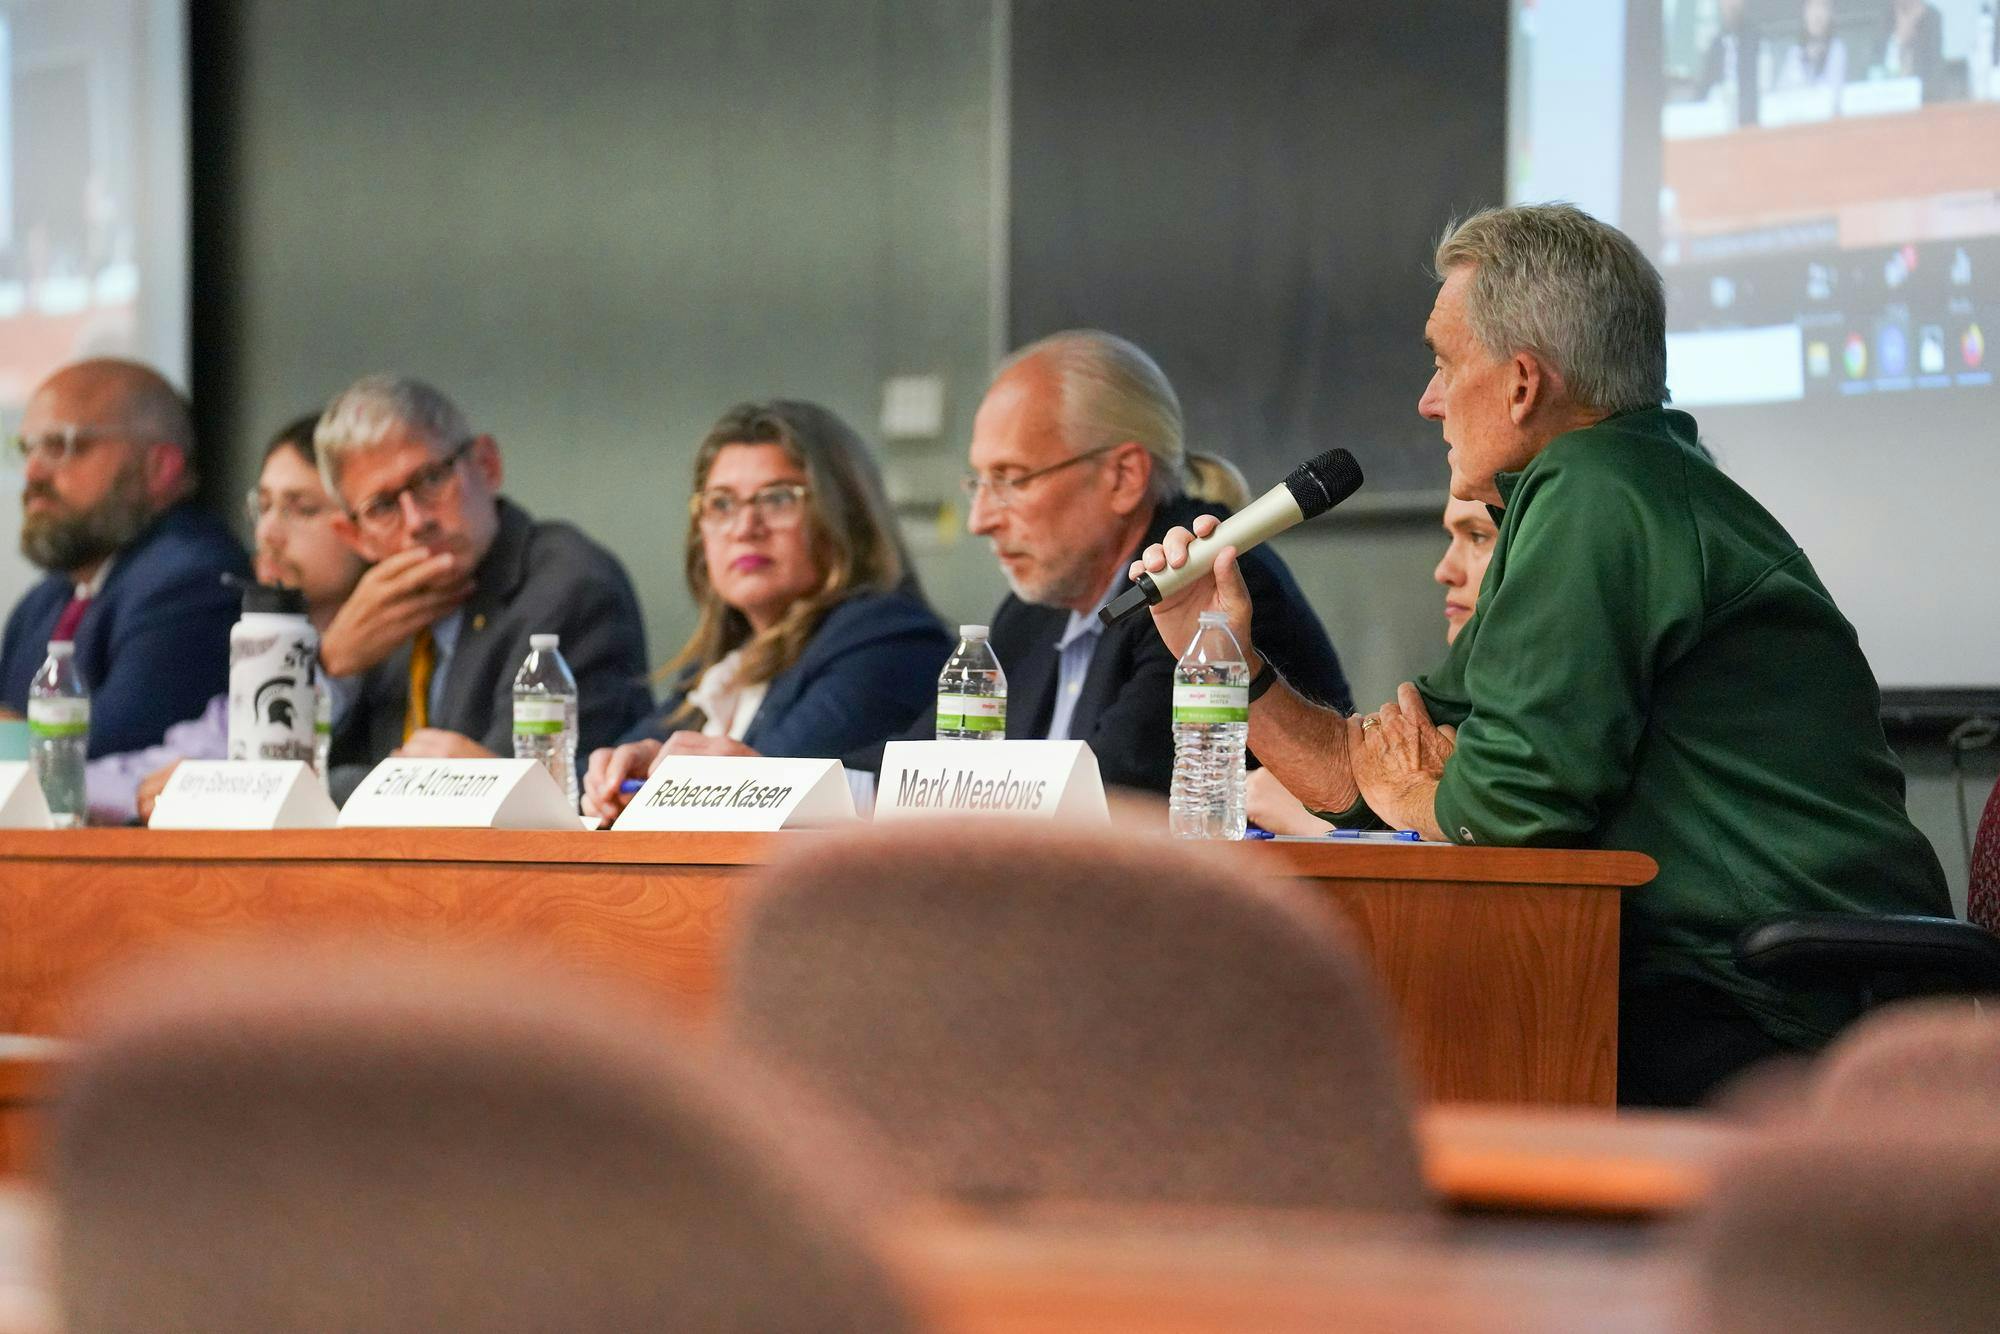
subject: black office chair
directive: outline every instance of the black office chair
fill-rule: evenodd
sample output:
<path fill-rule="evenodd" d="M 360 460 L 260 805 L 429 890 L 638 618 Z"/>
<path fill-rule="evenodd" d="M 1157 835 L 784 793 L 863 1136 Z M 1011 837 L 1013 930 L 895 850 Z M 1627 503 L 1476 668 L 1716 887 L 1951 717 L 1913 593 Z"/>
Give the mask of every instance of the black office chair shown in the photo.
<path fill-rule="evenodd" d="M 1839 990 L 1858 997 L 1865 1009 L 1893 1000 L 1920 996 L 2000 994 L 2000 937 L 1985 928 L 1949 917 L 1803 912 L 1774 915 L 1754 924 L 1737 937 L 1735 963 L 1747 974 L 1784 987 Z"/>

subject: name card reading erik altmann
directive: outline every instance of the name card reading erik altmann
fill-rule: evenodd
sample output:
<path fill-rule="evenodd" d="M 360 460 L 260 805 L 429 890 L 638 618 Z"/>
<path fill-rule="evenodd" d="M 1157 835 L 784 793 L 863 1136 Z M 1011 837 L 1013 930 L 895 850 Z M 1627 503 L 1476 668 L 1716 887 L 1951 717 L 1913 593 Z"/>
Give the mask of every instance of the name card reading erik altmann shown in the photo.
<path fill-rule="evenodd" d="M 337 813 L 319 776 L 303 761 L 184 761 L 177 767 L 158 797 L 148 827 L 159 829 L 261 830 L 333 828 Z"/>
<path fill-rule="evenodd" d="M 340 812 L 339 827 L 443 827 L 524 830 L 577 830 L 579 820 L 546 768 L 537 761 L 522 759 L 390 759 L 381 762 L 352 794 Z"/>
<path fill-rule="evenodd" d="M 1108 812 L 1095 754 L 1081 741 L 1020 741 L 965 741 L 893 742 L 886 747 L 876 807 L 877 820 L 929 815 L 989 815 L 1107 822 Z"/>
<path fill-rule="evenodd" d="M 857 812 L 840 764 L 835 760 L 753 757 L 668 756 L 661 759 L 642 789 L 633 798 L 615 824 L 616 830 L 693 831 L 773 831 L 783 829 L 821 827 L 855 820 Z"/>

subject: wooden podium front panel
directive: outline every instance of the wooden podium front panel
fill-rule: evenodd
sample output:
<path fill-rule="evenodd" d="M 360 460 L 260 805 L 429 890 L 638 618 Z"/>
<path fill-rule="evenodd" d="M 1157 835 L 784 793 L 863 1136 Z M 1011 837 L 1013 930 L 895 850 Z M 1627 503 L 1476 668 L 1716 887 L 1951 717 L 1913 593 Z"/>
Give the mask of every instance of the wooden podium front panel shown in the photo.
<path fill-rule="evenodd" d="M 611 834 L 420 830 L 356 830 L 253 833 L 88 830 L 0 833 L 0 1033 L 58 1034 L 73 1031 L 76 999 L 110 969 L 151 952 L 197 943 L 361 935 L 427 949 L 518 948 L 558 965 L 636 985 L 686 1017 L 706 1016 L 716 993 L 743 876 L 814 834 Z M 1243 847 L 1252 864 L 1319 885 L 1354 924 L 1395 1009 L 1418 1089 L 1428 1099 L 1609 1104 L 1615 1089 L 1618 887 L 1650 879 L 1653 863 L 1633 854 L 1283 843 Z"/>

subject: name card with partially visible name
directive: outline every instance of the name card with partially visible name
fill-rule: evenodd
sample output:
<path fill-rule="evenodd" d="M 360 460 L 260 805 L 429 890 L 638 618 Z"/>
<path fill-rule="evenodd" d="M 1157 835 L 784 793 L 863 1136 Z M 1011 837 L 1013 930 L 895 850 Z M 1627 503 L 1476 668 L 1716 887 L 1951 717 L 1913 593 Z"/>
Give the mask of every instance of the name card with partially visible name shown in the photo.
<path fill-rule="evenodd" d="M 535 761 L 522 759 L 436 759 L 390 758 L 375 766 L 340 811 L 338 827 L 386 827 L 481 828 L 517 830 L 578 830 L 578 817 L 545 767 Z"/>
<path fill-rule="evenodd" d="M 50 829 L 53 824 L 43 793 L 28 761 L 0 762 L 0 829 Z"/>
<path fill-rule="evenodd" d="M 178 765 L 157 799 L 148 826 L 155 829 L 216 830 L 268 830 L 333 828 L 338 814 L 320 777 L 302 761 L 185 761 Z"/>
<path fill-rule="evenodd" d="M 617 830 L 754 831 L 823 827 L 856 820 L 853 797 L 838 760 L 695 756 L 670 756 L 662 758 L 642 789 L 633 798 L 614 825 Z"/>
<path fill-rule="evenodd" d="M 876 819 L 952 814 L 993 815 L 1108 822 L 1108 810 L 1096 758 L 1084 741 L 974 741 L 892 742 L 886 747 L 875 809 Z"/>

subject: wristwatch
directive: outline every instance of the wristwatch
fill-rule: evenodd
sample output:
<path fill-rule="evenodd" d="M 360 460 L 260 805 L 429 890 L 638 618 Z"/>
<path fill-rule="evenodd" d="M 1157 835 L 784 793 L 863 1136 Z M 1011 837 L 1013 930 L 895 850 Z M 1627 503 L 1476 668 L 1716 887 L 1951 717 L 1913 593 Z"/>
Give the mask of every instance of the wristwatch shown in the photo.
<path fill-rule="evenodd" d="M 1279 678 L 1275 667 L 1269 658 L 1266 658 L 1260 670 L 1249 683 L 1247 697 L 1253 703 L 1266 693 Z"/>

